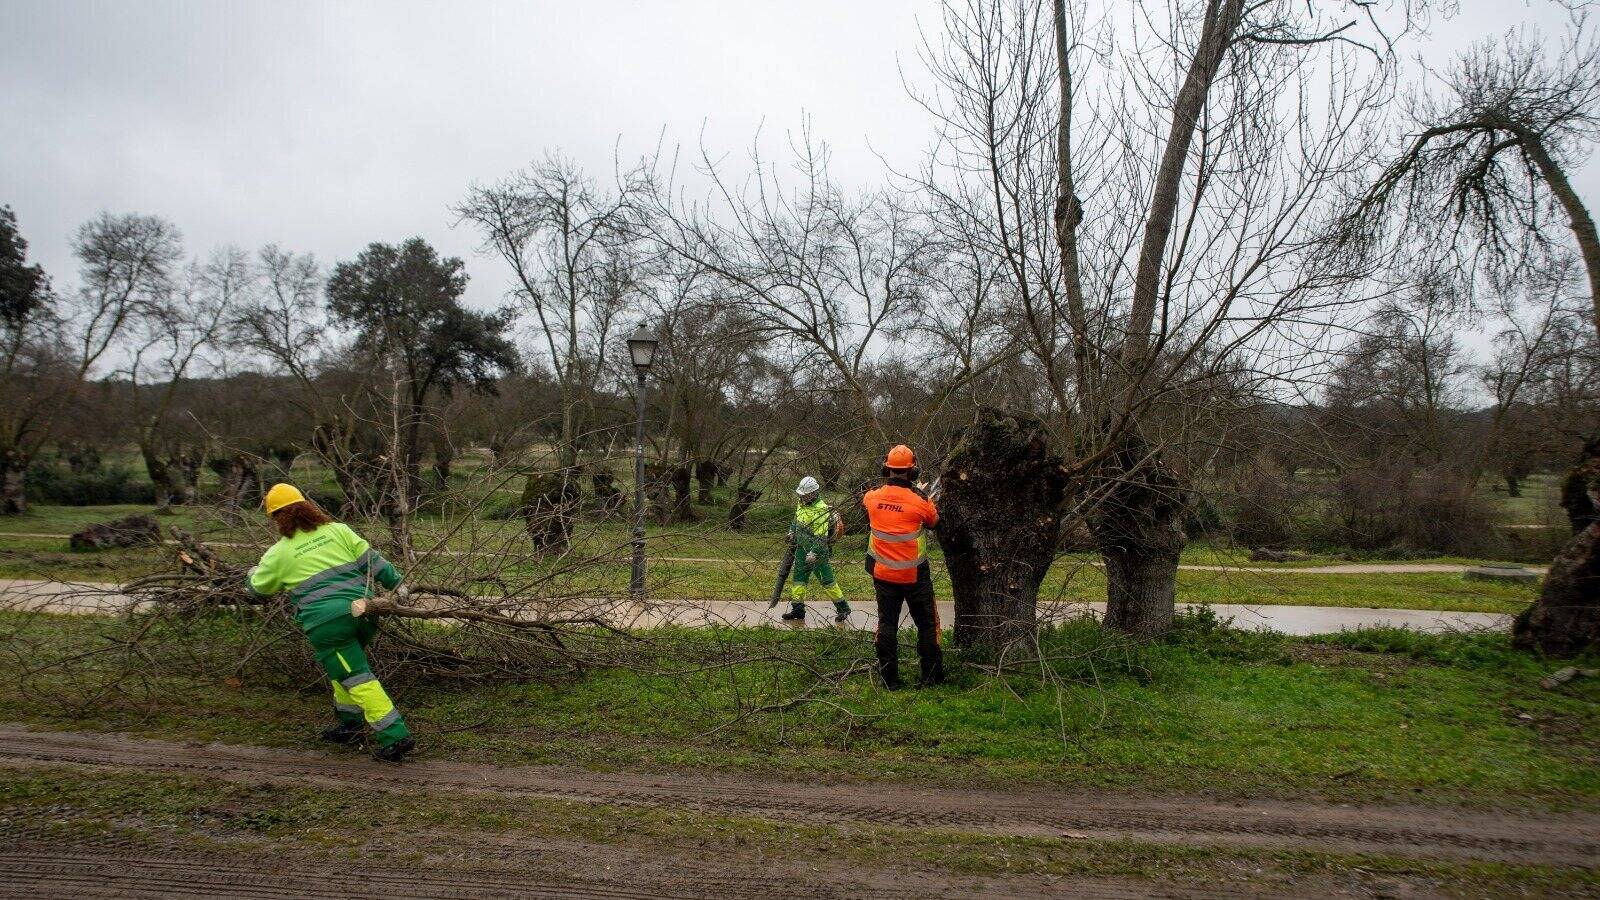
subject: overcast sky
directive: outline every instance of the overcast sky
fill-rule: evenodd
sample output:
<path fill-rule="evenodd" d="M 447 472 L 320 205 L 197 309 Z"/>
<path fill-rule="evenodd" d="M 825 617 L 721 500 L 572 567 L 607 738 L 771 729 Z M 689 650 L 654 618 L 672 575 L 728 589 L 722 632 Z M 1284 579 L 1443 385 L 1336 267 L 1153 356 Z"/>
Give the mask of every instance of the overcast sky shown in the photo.
<path fill-rule="evenodd" d="M 917 76 L 918 19 L 936 25 L 937 0 L 727 0 L 628 2 L 304 2 L 0 0 L 0 201 L 15 208 L 32 253 L 64 288 L 75 283 L 68 242 L 77 225 L 101 209 L 161 214 L 180 226 L 191 254 L 229 243 L 251 248 L 270 242 L 315 254 L 326 267 L 371 243 L 422 235 L 446 253 L 466 257 L 474 304 L 497 305 L 505 288 L 499 268 L 475 254 L 476 238 L 448 212 L 472 181 L 496 178 L 559 146 L 597 173 L 609 172 L 618 142 L 626 159 L 650 148 L 664 128 L 672 141 L 693 145 L 704 128 L 707 145 L 739 152 L 763 120 L 774 135 L 795 128 L 804 113 L 834 149 L 836 174 L 853 182 L 873 179 L 883 166 L 874 154 L 910 168 L 928 141 L 931 126 L 905 95 L 899 68 Z M 1461 0 L 1462 15 L 1437 25 L 1419 52 L 1438 65 L 1471 40 L 1528 21 L 1557 34 L 1563 15 L 1544 0 Z M 1593 164 L 1579 178 L 1579 188 L 1592 199 L 1600 181 Z"/>

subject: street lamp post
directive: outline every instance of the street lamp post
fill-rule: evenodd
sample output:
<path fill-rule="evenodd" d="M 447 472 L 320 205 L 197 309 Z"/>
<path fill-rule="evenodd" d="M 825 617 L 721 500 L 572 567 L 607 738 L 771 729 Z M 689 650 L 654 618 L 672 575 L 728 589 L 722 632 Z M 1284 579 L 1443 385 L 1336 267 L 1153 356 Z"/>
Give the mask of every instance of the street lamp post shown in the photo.
<path fill-rule="evenodd" d="M 632 565 L 630 583 L 630 599 L 641 602 L 645 596 L 645 494 L 644 489 L 645 473 L 644 450 L 647 374 L 653 362 L 658 342 L 653 334 L 641 323 L 628 339 L 627 344 L 637 378 L 637 399 L 635 465 L 635 503 L 632 539 Z"/>

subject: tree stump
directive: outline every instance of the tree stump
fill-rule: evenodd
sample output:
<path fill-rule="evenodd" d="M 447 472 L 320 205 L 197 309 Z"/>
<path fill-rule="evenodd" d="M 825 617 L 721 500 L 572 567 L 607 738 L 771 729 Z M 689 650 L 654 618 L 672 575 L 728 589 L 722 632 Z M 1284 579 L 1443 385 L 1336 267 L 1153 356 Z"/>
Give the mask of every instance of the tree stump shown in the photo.
<path fill-rule="evenodd" d="M 981 408 L 976 422 L 960 430 L 941 478 L 937 535 L 952 582 L 955 605 L 954 639 L 959 648 L 998 651 L 1018 641 L 1031 638 L 1035 631 L 1038 589 L 1055 556 L 1061 535 L 1069 483 L 1063 458 L 1051 449 L 1048 435 L 1040 421 L 1028 415 Z"/>

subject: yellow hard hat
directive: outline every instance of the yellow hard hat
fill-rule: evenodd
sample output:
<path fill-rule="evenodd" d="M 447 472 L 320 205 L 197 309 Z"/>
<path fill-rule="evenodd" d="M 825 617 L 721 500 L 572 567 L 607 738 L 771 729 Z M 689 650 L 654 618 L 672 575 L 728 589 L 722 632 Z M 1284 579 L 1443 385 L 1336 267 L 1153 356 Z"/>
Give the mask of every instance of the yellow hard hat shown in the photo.
<path fill-rule="evenodd" d="M 294 486 L 286 483 L 279 483 L 272 486 L 265 495 L 265 512 L 270 515 L 287 506 L 298 502 L 302 502 L 306 499 L 300 490 Z"/>

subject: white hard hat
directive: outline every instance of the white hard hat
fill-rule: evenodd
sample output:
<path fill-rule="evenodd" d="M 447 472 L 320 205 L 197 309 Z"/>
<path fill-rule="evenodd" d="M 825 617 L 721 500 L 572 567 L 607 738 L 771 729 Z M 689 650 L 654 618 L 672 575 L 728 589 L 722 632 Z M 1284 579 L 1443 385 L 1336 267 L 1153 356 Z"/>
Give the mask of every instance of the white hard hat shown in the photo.
<path fill-rule="evenodd" d="M 796 490 L 796 495 L 803 496 L 820 491 L 820 485 L 816 478 L 809 476 L 805 476 L 800 482 Z"/>

